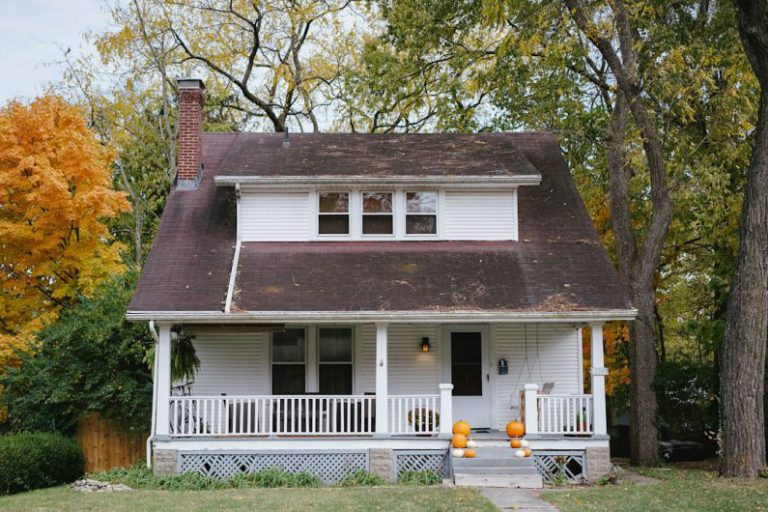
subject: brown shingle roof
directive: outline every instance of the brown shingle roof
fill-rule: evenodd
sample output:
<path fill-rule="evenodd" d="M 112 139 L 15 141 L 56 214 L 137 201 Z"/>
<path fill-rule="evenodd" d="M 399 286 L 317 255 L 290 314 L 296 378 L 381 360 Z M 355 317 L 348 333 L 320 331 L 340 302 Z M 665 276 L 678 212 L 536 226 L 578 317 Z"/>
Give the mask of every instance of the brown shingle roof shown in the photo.
<path fill-rule="evenodd" d="M 519 188 L 520 242 L 278 242 L 244 243 L 241 250 L 232 311 L 439 311 L 462 310 L 557 312 L 570 311 L 626 310 L 631 307 L 622 283 L 600 243 L 553 136 L 543 133 L 495 134 L 510 141 L 542 175 L 541 185 Z M 222 174 L 221 162 L 230 159 L 235 144 L 243 141 L 243 135 L 207 133 L 204 137 L 205 174 L 199 191 L 174 191 L 170 195 L 156 239 L 129 310 L 133 312 L 162 311 L 223 311 L 235 242 L 234 209 L 231 188 L 213 186 L 213 175 Z M 334 134 L 340 141 L 357 136 Z"/>
<path fill-rule="evenodd" d="M 347 177 L 358 176 L 385 178 L 391 176 L 535 176 L 539 174 L 506 134 L 494 133 L 472 134 L 357 134 L 325 133 L 291 134 L 289 146 L 283 147 L 284 134 L 242 133 L 236 136 L 234 143 L 219 167 L 219 174 L 230 176 L 290 176 L 294 177 L 333 176 Z"/>

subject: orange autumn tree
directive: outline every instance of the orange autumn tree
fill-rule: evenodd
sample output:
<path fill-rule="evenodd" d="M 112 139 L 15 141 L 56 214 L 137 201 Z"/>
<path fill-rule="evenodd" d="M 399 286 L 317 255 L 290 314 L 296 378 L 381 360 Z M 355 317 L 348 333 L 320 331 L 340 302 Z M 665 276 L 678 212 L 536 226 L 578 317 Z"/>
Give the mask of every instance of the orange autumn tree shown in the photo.
<path fill-rule="evenodd" d="M 56 318 L 61 309 L 71 305 L 79 293 L 87 295 L 106 277 L 121 270 L 120 247 L 112 242 L 105 220 L 130 209 L 124 194 L 111 189 L 111 164 L 115 153 L 99 143 L 79 110 L 55 95 L 45 95 L 26 105 L 14 100 L 0 110 L 0 370 L 18 362 L 16 352 L 32 347 L 35 332 Z"/>
<path fill-rule="evenodd" d="M 610 370 L 606 380 L 606 392 L 607 396 L 613 396 L 623 388 L 626 393 L 630 378 L 630 373 L 628 356 L 629 331 L 627 322 L 607 322 L 603 329 L 604 351 L 605 366 Z M 591 331 L 587 325 L 582 332 L 582 351 L 584 362 L 584 369 L 585 389 L 590 389 L 591 347 Z"/>

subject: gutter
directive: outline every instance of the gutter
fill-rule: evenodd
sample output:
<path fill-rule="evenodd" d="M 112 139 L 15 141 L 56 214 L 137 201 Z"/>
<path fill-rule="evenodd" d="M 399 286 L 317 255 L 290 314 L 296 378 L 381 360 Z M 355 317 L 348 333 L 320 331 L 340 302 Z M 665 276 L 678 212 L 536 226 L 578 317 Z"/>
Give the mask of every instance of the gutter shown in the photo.
<path fill-rule="evenodd" d="M 149 330 L 155 342 L 154 360 L 153 369 L 153 393 L 151 417 L 150 435 L 147 440 L 146 445 L 146 453 L 147 457 L 146 462 L 148 468 L 152 468 L 152 445 L 155 439 L 157 400 L 157 387 L 158 353 L 159 335 L 155 327 L 154 320 L 149 320 Z"/>
<path fill-rule="evenodd" d="M 638 309 L 618 309 L 612 310 L 550 312 L 523 311 L 505 312 L 463 310 L 451 311 L 256 311 L 229 313 L 218 311 L 154 311 L 148 312 L 128 311 L 126 316 L 128 320 L 135 321 L 157 320 L 156 321 L 213 324 L 273 323 L 336 323 L 341 322 L 354 324 L 380 322 L 393 323 L 434 323 L 438 322 L 483 323 L 489 322 L 500 323 L 549 322 L 553 323 L 609 321 L 623 320 L 630 321 L 636 319 Z"/>
<path fill-rule="evenodd" d="M 321 175 L 309 177 L 305 176 L 258 176 L 216 175 L 213 182 L 218 186 L 257 186 L 261 187 L 300 186 L 331 186 L 374 185 L 378 186 L 395 185 L 465 185 L 482 189 L 495 189 L 500 185 L 516 186 L 539 185 L 541 181 L 541 174 L 531 174 L 512 176 L 508 175 L 500 176 L 434 176 L 424 177 L 403 175 L 399 176 L 373 177 L 355 176 Z"/>

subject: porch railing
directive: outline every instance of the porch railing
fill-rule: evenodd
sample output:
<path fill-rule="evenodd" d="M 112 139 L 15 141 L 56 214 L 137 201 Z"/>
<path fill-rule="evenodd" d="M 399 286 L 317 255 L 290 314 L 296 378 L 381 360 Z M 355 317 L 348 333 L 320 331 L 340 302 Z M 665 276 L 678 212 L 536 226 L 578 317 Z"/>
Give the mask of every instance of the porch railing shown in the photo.
<path fill-rule="evenodd" d="M 376 404 L 374 395 L 345 395 L 341 396 L 323 395 L 288 395 L 284 396 L 171 396 L 169 405 L 170 436 L 264 436 L 373 435 L 376 431 Z M 439 434 L 440 395 L 392 395 L 387 398 L 389 431 L 392 435 L 423 434 Z"/>
<path fill-rule="evenodd" d="M 394 435 L 407 434 L 439 434 L 440 410 L 440 395 L 399 395 L 388 397 L 389 433 Z"/>
<path fill-rule="evenodd" d="M 558 395 L 548 394 L 550 395 L 537 395 L 538 432 L 542 434 L 558 434 L 589 435 L 593 434 L 593 395 L 580 394 Z"/>

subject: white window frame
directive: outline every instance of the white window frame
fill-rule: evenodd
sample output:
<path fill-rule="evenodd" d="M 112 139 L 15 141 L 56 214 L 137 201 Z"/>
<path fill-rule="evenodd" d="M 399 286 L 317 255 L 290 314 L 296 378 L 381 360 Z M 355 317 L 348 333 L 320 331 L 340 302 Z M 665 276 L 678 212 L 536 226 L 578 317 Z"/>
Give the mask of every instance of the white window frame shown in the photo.
<path fill-rule="evenodd" d="M 392 239 L 396 237 L 396 229 L 397 207 L 398 199 L 396 190 L 362 189 L 358 191 L 360 203 L 360 210 L 359 214 L 360 220 L 360 237 L 368 239 Z M 391 194 L 392 198 L 392 207 L 391 212 L 387 213 L 380 212 L 372 213 L 368 213 L 364 212 L 364 208 L 363 195 L 367 193 L 372 193 Z M 363 232 L 364 223 L 363 222 L 365 216 L 392 216 L 392 232 L 388 234 L 367 234 Z"/>
<path fill-rule="evenodd" d="M 441 206 L 443 193 L 438 189 L 416 188 L 408 188 L 401 191 L 402 195 L 403 211 L 402 220 L 403 228 L 402 235 L 405 239 L 412 240 L 416 240 L 435 239 L 440 237 L 442 232 L 441 225 Z M 407 193 L 417 193 L 419 192 L 431 192 L 435 194 L 435 213 L 408 213 L 407 208 Z M 435 234 L 408 234 L 406 230 L 407 228 L 407 215 L 435 215 Z"/>
<path fill-rule="evenodd" d="M 353 213 L 353 198 L 355 195 L 352 191 L 346 190 L 335 190 L 319 190 L 315 192 L 315 209 L 315 235 L 320 238 L 333 238 L 348 239 L 354 236 Z M 344 194 L 348 195 L 347 213 L 337 212 L 320 212 L 320 195 L 329 193 Z M 326 216 L 348 216 L 348 232 L 345 234 L 338 233 L 322 234 L 319 232 L 320 218 L 321 215 Z"/>
<path fill-rule="evenodd" d="M 303 362 L 274 362 L 274 331 L 269 334 L 269 357 L 268 361 L 269 369 L 268 385 L 271 395 L 275 395 L 273 388 L 273 365 L 294 365 L 303 364 L 305 372 L 305 386 L 304 393 L 311 389 L 309 369 L 310 359 L 309 347 L 310 339 L 310 330 L 305 326 L 287 325 L 286 329 L 304 330 L 304 358 Z"/>

